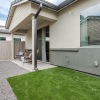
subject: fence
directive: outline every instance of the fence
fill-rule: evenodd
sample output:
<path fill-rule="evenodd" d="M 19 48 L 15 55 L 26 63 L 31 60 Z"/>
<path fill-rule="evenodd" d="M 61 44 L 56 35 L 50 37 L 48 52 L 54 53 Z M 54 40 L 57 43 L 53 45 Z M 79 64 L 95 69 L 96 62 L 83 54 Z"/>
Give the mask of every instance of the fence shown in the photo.
<path fill-rule="evenodd" d="M 15 41 L 14 44 L 14 57 L 16 54 L 17 56 L 20 51 L 25 51 L 25 42 L 17 41 Z"/>
<path fill-rule="evenodd" d="M 11 48 L 11 41 L 0 41 L 0 60 L 10 60 L 11 58 L 12 51 Z M 25 49 L 25 42 L 17 41 L 15 41 L 14 44 L 14 55 L 18 54 L 19 51 L 24 51 Z"/>
<path fill-rule="evenodd" d="M 9 41 L 10 42 L 6 41 L 0 41 L 0 60 L 10 60 L 11 58 L 11 42 Z"/>

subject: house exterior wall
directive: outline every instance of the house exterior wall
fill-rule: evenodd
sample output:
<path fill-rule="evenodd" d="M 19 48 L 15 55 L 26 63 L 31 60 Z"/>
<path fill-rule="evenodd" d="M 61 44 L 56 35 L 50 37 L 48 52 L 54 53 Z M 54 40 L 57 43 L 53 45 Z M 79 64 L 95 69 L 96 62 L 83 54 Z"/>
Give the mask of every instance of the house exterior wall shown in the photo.
<path fill-rule="evenodd" d="M 98 47 L 94 47 L 96 48 L 92 47 L 81 48 L 77 49 L 78 48 L 74 49 L 76 48 L 72 49 L 73 48 L 68 49 L 56 50 L 58 49 L 52 50 L 50 52 L 50 62 L 51 64 L 63 67 L 65 67 L 76 70 L 84 72 L 93 74 L 98 75 L 100 75 L 100 55 L 99 57 L 100 50 L 100 46 Z M 96 61 L 99 65 L 97 66 L 95 66 Z"/>
<path fill-rule="evenodd" d="M 6 34 L 0 33 L 0 37 L 6 37 L 6 41 L 11 41 L 12 40 L 11 35 L 12 34 Z M 25 41 L 25 36 L 19 35 L 14 35 L 14 38 L 20 38 L 22 40 L 20 41 Z"/>
<path fill-rule="evenodd" d="M 44 27 L 48 26 L 53 22 L 47 21 L 43 21 L 42 23 L 38 24 L 37 28 L 40 29 Z"/>
<path fill-rule="evenodd" d="M 6 41 L 11 41 L 12 40 L 11 33 L 7 31 L 9 30 L 4 27 L 6 26 L 0 26 L 0 37 L 5 37 L 6 39 Z M 14 38 L 20 38 L 22 40 L 20 41 L 25 41 L 25 35 L 14 35 Z"/>
<path fill-rule="evenodd" d="M 56 21 L 58 16 L 57 12 L 46 8 L 44 7 L 43 6 L 42 10 L 39 15 L 40 18 L 43 19 L 50 21 Z M 36 13 L 39 8 L 39 6 L 34 4 L 33 2 L 32 4 L 31 8 L 32 6 L 31 13 L 36 14 Z"/>
<path fill-rule="evenodd" d="M 49 10 L 45 8 L 43 8 L 39 16 L 39 19 L 43 19 L 46 21 L 53 22 L 51 23 L 53 24 L 49 23 L 50 27 L 50 63 L 56 65 L 65 67 L 69 68 L 86 72 L 95 74 L 100 75 L 100 64 L 96 67 L 94 66 L 96 61 L 99 63 L 100 63 L 99 50 L 100 52 L 100 46 L 92 47 L 86 47 L 81 48 L 80 45 L 80 13 L 81 11 L 97 4 L 100 3 L 100 0 L 78 0 L 77 2 L 69 6 L 57 13 L 51 10 Z M 33 4 L 30 5 L 30 3 L 26 3 L 19 6 L 15 9 L 15 11 L 10 27 L 10 31 L 14 29 L 17 25 L 20 29 L 20 25 L 19 23 L 23 22 L 23 21 L 28 15 L 33 14 L 33 16 L 36 12 L 38 8 L 38 6 Z M 27 31 L 26 38 L 26 49 L 32 49 L 32 29 L 30 29 Z M 42 24 L 40 25 L 38 25 L 38 29 L 44 27 Z"/>
<path fill-rule="evenodd" d="M 25 36 L 19 35 L 14 35 L 14 38 L 21 38 L 21 41 L 25 41 Z"/>
<path fill-rule="evenodd" d="M 79 48 L 80 46 L 80 13 L 81 11 L 90 7 L 99 3 L 100 3 L 100 0 L 80 0 L 70 6 L 60 11 L 58 15 L 58 20 L 52 24 L 50 26 L 50 39 L 51 43 L 50 44 L 50 48 Z"/>
<path fill-rule="evenodd" d="M 35 3 L 27 2 L 20 5 L 16 6 L 15 6 L 12 8 L 13 10 L 9 18 L 10 20 L 11 18 L 11 22 L 9 22 L 8 26 L 6 27 L 8 27 L 10 32 L 14 32 L 21 28 L 22 28 L 22 26 L 26 24 L 27 26 L 27 23 L 31 21 L 31 18 L 35 15 L 39 8 L 39 5 L 33 4 Z M 43 8 L 40 14 L 39 13 L 39 18 L 42 19 L 44 19 L 48 21 L 56 21 L 57 19 L 57 12 L 43 7 Z"/>
<path fill-rule="evenodd" d="M 25 41 L 26 49 L 32 49 L 32 28 L 30 28 L 27 32 L 26 36 L 25 37 Z M 51 24 L 51 22 L 45 21 L 41 22 L 43 23 L 38 24 L 37 28 L 38 30 Z"/>
<path fill-rule="evenodd" d="M 31 3 L 29 3 L 31 2 L 27 3 L 17 6 L 14 12 L 14 14 L 12 18 L 11 25 L 10 23 L 9 31 L 15 30 L 13 29 L 16 28 L 18 24 L 20 24 L 25 18 L 31 14 Z"/>
<path fill-rule="evenodd" d="M 27 49 L 32 49 L 32 28 L 30 28 L 27 32 L 25 40 L 26 40 L 25 43 L 26 50 Z"/>
<path fill-rule="evenodd" d="M 93 74 L 100 75 L 100 55 L 99 57 L 100 50 L 100 46 L 92 46 L 80 47 L 80 12 L 83 10 L 100 3 L 100 0 L 80 0 L 75 3 L 59 12 L 58 19 L 59 20 L 55 22 L 50 25 L 50 63 L 54 65 L 65 67 L 72 69 L 81 71 Z M 98 64 L 97 65 L 97 66 L 94 65 Z"/>

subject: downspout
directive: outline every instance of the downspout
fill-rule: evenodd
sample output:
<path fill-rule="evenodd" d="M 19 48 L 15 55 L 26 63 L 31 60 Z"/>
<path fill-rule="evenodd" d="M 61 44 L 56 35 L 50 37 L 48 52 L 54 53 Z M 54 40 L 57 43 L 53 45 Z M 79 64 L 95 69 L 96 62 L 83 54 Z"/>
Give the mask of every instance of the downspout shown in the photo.
<path fill-rule="evenodd" d="M 41 3 L 37 12 L 34 17 L 34 38 L 35 36 L 34 45 L 34 70 L 38 70 L 37 65 L 37 19 L 42 9 L 42 3 Z"/>

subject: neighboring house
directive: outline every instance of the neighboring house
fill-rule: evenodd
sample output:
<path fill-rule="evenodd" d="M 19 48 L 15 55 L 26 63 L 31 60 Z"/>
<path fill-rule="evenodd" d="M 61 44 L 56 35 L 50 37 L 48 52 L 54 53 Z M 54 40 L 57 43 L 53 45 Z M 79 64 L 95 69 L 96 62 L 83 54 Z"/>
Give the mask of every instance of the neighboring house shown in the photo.
<path fill-rule="evenodd" d="M 100 23 L 96 20 L 99 23 L 95 24 L 92 21 L 92 25 L 98 25 L 98 27 L 91 26 L 93 30 L 88 29 L 87 23 L 87 21 L 85 25 L 82 29 L 81 21 L 79 21 L 89 16 L 100 16 L 100 0 L 62 0 L 62 2 L 56 2 L 55 4 L 48 2 L 44 0 L 15 0 L 11 5 L 8 17 L 6 24 L 6 28 L 12 33 L 26 33 L 26 42 L 25 40 L 26 45 L 26 49 L 32 49 L 32 55 L 33 53 L 32 59 L 32 63 L 33 67 L 36 66 L 36 59 L 37 61 L 36 52 L 37 46 L 40 51 L 39 52 L 38 60 L 39 59 L 43 61 L 49 61 L 51 64 L 81 71 L 98 75 L 100 75 L 100 44 L 98 40 L 99 40 L 100 35 L 99 31 L 95 30 L 96 28 L 99 30 Z M 91 40 L 91 38 L 89 35 L 90 33 L 87 32 L 91 31 L 92 36 L 96 34 L 95 42 L 96 40 L 96 44 L 92 43 L 90 44 L 89 40 Z M 36 14 L 39 8 L 39 7 L 42 8 L 37 20 L 36 20 L 37 14 Z M 83 46 L 82 44 L 81 46 L 81 41 L 86 41 Z M 37 29 L 38 31 L 36 35 L 36 23 L 37 21 Z M 43 7 L 41 6 L 38 4 L 42 3 Z M 38 46 L 34 45 L 37 43 Z M 13 56 L 13 51 L 12 53 L 12 58 Z"/>
<path fill-rule="evenodd" d="M 11 41 L 12 40 L 11 35 L 11 34 L 8 29 L 5 28 L 5 26 L 0 26 L 0 41 Z M 25 35 L 24 34 L 22 35 L 14 35 L 14 39 L 18 41 L 25 41 Z"/>

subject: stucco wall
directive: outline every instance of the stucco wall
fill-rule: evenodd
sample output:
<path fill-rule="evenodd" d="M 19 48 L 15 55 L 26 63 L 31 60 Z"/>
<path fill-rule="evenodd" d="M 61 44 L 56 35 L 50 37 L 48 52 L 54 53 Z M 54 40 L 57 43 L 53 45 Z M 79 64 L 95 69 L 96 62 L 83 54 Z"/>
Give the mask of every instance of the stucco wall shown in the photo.
<path fill-rule="evenodd" d="M 4 34 L 0 33 L 0 37 L 6 37 L 6 41 L 11 41 L 12 40 L 11 35 L 12 34 Z M 14 38 L 20 38 L 22 40 L 20 41 L 25 41 L 25 36 L 19 35 L 14 35 Z"/>
<path fill-rule="evenodd" d="M 57 21 L 54 23 L 50 25 L 50 48 L 79 48 L 80 46 L 80 13 L 81 11 L 97 4 L 100 3 L 100 0 L 79 0 L 79 1 L 66 8 L 59 12 L 58 17 L 58 21 Z"/>
<path fill-rule="evenodd" d="M 14 35 L 14 38 L 21 38 L 21 41 L 25 41 L 25 36 L 19 35 Z"/>
<path fill-rule="evenodd" d="M 32 49 L 32 29 L 29 29 L 27 32 L 26 37 L 25 41 L 26 39 L 25 45 L 26 49 Z"/>
<path fill-rule="evenodd" d="M 46 8 L 44 7 L 43 6 L 41 13 L 40 11 L 39 17 L 41 17 L 41 19 L 51 21 L 56 21 L 57 19 L 57 12 Z M 37 10 L 39 7 L 39 6 L 33 3 L 32 2 L 32 6 L 31 13 L 36 14 Z"/>
<path fill-rule="evenodd" d="M 54 65 L 65 67 L 76 70 L 85 72 L 93 74 L 100 75 L 100 58 L 99 54 L 100 50 L 100 46 L 94 46 L 96 47 L 92 46 L 94 47 L 86 47 L 77 49 L 73 48 L 75 49 L 70 48 L 72 49 L 64 49 L 56 50 L 58 49 L 52 50 L 50 52 L 50 63 Z M 97 61 L 98 68 L 96 65 L 95 67 L 96 63 Z"/>
<path fill-rule="evenodd" d="M 31 3 L 27 3 L 17 6 L 14 12 L 11 23 L 10 24 L 9 31 L 15 30 L 13 29 L 17 27 L 17 25 L 18 25 L 28 16 L 31 14 Z M 21 27 L 21 26 L 20 25 L 20 27 Z"/>

